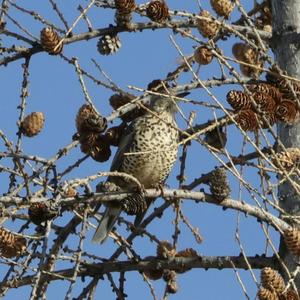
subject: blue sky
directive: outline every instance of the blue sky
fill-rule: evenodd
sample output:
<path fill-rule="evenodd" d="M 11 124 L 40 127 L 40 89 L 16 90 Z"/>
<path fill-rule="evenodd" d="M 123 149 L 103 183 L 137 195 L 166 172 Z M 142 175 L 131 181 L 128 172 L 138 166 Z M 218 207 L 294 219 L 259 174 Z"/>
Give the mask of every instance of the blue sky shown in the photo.
<path fill-rule="evenodd" d="M 44 112 L 46 119 L 44 130 L 36 138 L 23 138 L 22 145 L 23 153 L 50 158 L 62 147 L 70 143 L 75 132 L 75 117 L 79 108 L 85 101 L 74 67 L 68 64 L 58 57 L 42 52 L 32 56 L 29 72 L 29 95 L 27 99 L 26 114 L 36 111 Z M 180 56 L 172 44 L 169 35 L 173 36 L 185 55 L 190 55 L 197 44 L 192 40 L 173 34 L 169 29 L 133 33 L 120 33 L 122 48 L 115 55 L 102 56 L 96 51 L 97 38 L 64 46 L 63 54 L 70 58 L 77 57 L 81 67 L 100 79 L 105 80 L 92 63 L 91 58 L 95 60 L 114 82 L 126 91 L 128 85 L 144 88 L 154 79 L 166 77 L 167 73 L 174 70 L 180 60 Z M 259 223 L 254 219 L 230 210 L 224 211 L 219 207 L 208 204 L 196 204 L 191 201 L 183 201 L 182 209 L 192 225 L 198 228 L 204 239 L 203 244 L 197 244 L 186 226 L 182 223 L 178 249 L 193 248 L 203 255 L 239 255 L 240 251 L 235 235 L 238 219 L 242 244 L 248 255 L 263 254 L 265 247 L 264 236 Z M 171 299 L 196 299 L 221 300 L 246 298 L 232 270 L 208 270 L 196 269 L 178 276 L 179 290 Z M 2 107 L 0 113 L 0 128 L 12 141 L 16 141 L 18 111 L 22 79 L 22 65 L 23 59 L 1 67 L 0 75 Z M 203 173 L 208 172 L 220 164 L 200 143 L 193 142 L 188 153 L 186 174 L 188 183 Z M 91 98 L 99 111 L 105 116 L 113 112 L 107 101 L 113 92 L 84 78 Z M 126 275 L 127 279 L 125 291 L 129 295 L 128 299 L 152 299 L 149 290 L 139 273 L 131 272 Z M 161 219 L 157 219 L 148 227 L 159 239 L 171 241 L 174 228 L 172 224 L 174 212 L 169 208 Z M 112 160 L 101 164 L 89 158 L 63 180 L 81 178 L 109 169 Z M 20 5 L 35 11 L 58 26 L 63 27 L 47 0 L 31 1 L 32 2 L 14 1 Z M 102 28 L 113 22 L 114 11 L 93 6 L 88 15 L 95 29 Z M 31 17 L 12 8 L 9 15 L 15 18 L 37 38 L 43 25 Z M 91 244 L 91 237 L 94 230 L 90 229 L 87 233 L 84 249 L 100 256 L 108 257 L 116 247 L 110 240 L 100 246 Z M 87 6 L 88 1 L 56 1 L 70 25 L 78 17 L 77 5 Z M 242 151 L 243 137 L 232 125 L 228 130 L 228 139 L 227 150 L 233 155 L 238 155 Z M 195 123 L 202 123 L 214 118 L 213 110 L 185 103 L 182 107 L 187 116 L 192 109 L 196 111 Z M 192 13 L 198 13 L 199 9 L 196 1 L 184 1 L 168 0 L 168 6 L 173 10 L 185 10 Z M 134 245 L 142 257 L 155 254 L 155 247 L 146 237 L 136 239 Z M 49 286 L 48 299 L 63 299 L 68 286 L 64 282 L 58 281 Z M 74 149 L 57 164 L 58 171 L 64 170 L 67 166 L 83 156 L 79 148 Z M 202 80 L 221 75 L 215 59 L 211 65 L 200 67 L 199 76 Z M 96 295 L 96 299 L 116 299 L 107 280 L 99 283 Z M 248 271 L 238 271 L 250 297 L 254 299 L 257 288 Z M 257 169 L 245 170 L 244 177 L 260 190 Z M 225 86 L 211 89 L 215 96 L 224 104 L 228 90 L 236 87 Z M 194 100 L 213 102 L 205 91 L 197 89 L 187 97 Z M 169 187 L 178 188 L 176 177 L 179 173 L 179 163 L 177 162 L 167 182 Z M 22 288 L 17 291 L 11 290 L 7 295 L 7 299 L 13 299 L 16 295 L 25 299 L 30 292 L 28 288 Z M 231 56 L 231 46 L 237 40 L 231 37 L 227 42 L 222 41 L 218 43 L 226 55 Z M 230 175 L 233 199 L 238 199 L 238 181 Z M 85 22 L 81 20 L 72 32 L 76 34 L 88 31 Z M 153 283 L 160 298 L 162 298 L 165 283 L 161 280 Z M 6 48 L 14 44 L 21 45 L 25 44 L 3 36 L 2 43 Z M 1 193 L 7 192 L 7 174 L 1 173 Z M 21 222 L 6 222 L 5 226 L 17 231 Z M 77 248 L 78 238 L 73 235 L 68 244 L 73 250 Z M 249 203 L 255 204 L 243 188 L 241 198 Z M 66 224 L 72 214 L 68 213 L 55 223 Z M 83 285 L 79 279 L 72 295 L 77 296 Z M 184 74 L 179 82 L 186 83 L 192 79 L 191 74 Z M 20 32 L 11 22 L 7 20 L 8 28 L 13 31 Z M 134 15 L 134 20 L 147 23 L 147 19 Z M 11 166 L 10 159 L 1 159 L 2 165 Z M 201 1 L 202 7 L 211 10 L 208 1 Z M 236 20 L 239 14 L 236 8 L 231 19 Z M 191 32 L 204 41 L 195 28 Z M 184 122 L 177 117 L 181 128 L 185 128 Z M 246 10 L 250 8 L 248 1 L 243 1 Z M 6 151 L 2 142 L 0 151 Z M 157 200 L 155 206 L 161 205 L 161 200 Z M 278 238 L 271 232 L 276 244 Z M 247 151 L 252 152 L 253 148 L 248 146 Z M 219 117 L 223 113 L 215 112 Z M 118 276 L 114 274 L 114 278 L 118 281 Z M 121 226 L 120 233 L 125 232 Z M 57 265 L 63 268 L 66 264 Z M 137 0 L 137 4 L 144 3 Z"/>

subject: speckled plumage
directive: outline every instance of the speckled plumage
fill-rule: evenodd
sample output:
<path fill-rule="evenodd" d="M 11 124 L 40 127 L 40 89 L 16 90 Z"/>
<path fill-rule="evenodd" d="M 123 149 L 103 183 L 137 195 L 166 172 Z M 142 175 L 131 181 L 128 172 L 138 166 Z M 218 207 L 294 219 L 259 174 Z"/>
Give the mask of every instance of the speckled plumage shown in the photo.
<path fill-rule="evenodd" d="M 157 116 L 149 112 L 142 116 L 137 118 L 130 124 L 120 142 L 119 147 L 111 166 L 111 171 L 125 172 L 136 177 L 145 188 L 153 188 L 163 184 L 170 172 L 176 160 L 178 149 L 178 142 L 179 136 L 176 123 L 174 117 L 176 111 L 176 107 L 173 101 L 167 98 L 157 98 L 152 100 L 151 105 L 151 109 Z M 93 242 L 103 242 L 116 221 L 121 211 L 120 204 L 112 203 L 108 206 L 93 238 Z M 108 181 L 112 182 L 124 189 L 129 189 L 137 186 L 133 183 L 118 177 L 109 177 Z M 143 213 L 136 218 L 141 221 Z"/>

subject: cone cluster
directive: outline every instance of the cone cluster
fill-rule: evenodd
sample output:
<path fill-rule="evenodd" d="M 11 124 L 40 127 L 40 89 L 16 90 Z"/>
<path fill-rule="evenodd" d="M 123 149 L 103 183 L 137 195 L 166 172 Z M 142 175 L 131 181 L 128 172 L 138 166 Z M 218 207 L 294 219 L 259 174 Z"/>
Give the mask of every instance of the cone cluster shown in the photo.
<path fill-rule="evenodd" d="M 227 95 L 227 101 L 236 112 L 240 112 L 236 119 L 236 120 L 245 131 L 253 131 L 258 129 L 259 125 L 263 128 L 267 128 L 268 124 L 261 116 L 262 113 L 271 126 L 275 123 L 280 121 L 289 124 L 295 123 L 299 118 L 299 112 L 296 103 L 291 100 L 287 100 L 278 88 L 270 84 L 263 83 L 256 85 L 248 85 L 247 88 L 251 91 L 251 96 L 243 92 L 234 90 L 229 91 Z M 255 104 L 251 101 L 251 97 Z M 251 109 L 253 113 L 250 112 Z"/>
<path fill-rule="evenodd" d="M 240 61 L 244 62 L 244 63 L 259 67 L 259 68 L 257 68 L 250 66 L 242 64 L 240 64 L 240 69 L 242 74 L 248 77 L 255 78 L 255 79 L 259 78 L 260 75 L 262 71 L 258 69 L 263 67 L 263 63 L 260 59 L 258 52 L 249 45 L 244 43 L 235 43 L 232 48 L 232 52 L 235 58 Z"/>
<path fill-rule="evenodd" d="M 134 0 L 115 0 L 116 13 L 115 14 L 115 21 L 118 26 L 124 27 L 128 27 L 132 20 L 132 16 L 131 13 L 135 10 L 136 6 L 136 5 Z"/>
<path fill-rule="evenodd" d="M 99 116 L 91 105 L 85 104 L 79 110 L 76 117 L 76 127 L 79 134 L 79 140 L 82 152 L 90 155 L 95 160 L 101 162 L 107 161 L 111 154 L 110 146 L 101 133 L 104 132 L 107 126 L 107 120 L 101 116 Z"/>
<path fill-rule="evenodd" d="M 169 10 L 167 5 L 164 0 L 154 0 L 156 1 L 151 1 L 148 5 L 146 9 L 146 14 L 148 18 L 155 22 L 161 22 L 166 21 L 169 17 Z"/>
<path fill-rule="evenodd" d="M 218 16 L 225 17 L 223 18 L 228 19 L 230 15 L 234 8 L 234 4 L 229 0 L 210 0 L 211 5 L 214 10 Z"/>
<path fill-rule="evenodd" d="M 208 49 L 208 48 L 204 46 L 201 46 L 197 48 L 194 53 L 194 59 L 198 64 L 202 65 L 206 65 L 210 63 L 212 61 L 213 57 L 212 51 Z"/>
<path fill-rule="evenodd" d="M 30 204 L 30 206 L 28 210 L 28 214 L 30 219 L 34 224 L 39 225 L 44 222 L 52 219 L 57 216 L 58 212 L 58 210 L 55 206 L 48 202 L 44 202 L 38 203 L 39 202 Z"/>
<path fill-rule="evenodd" d="M 109 102 L 113 109 L 118 109 L 123 106 L 131 102 L 134 98 L 134 96 L 126 94 L 115 94 L 110 97 Z M 122 115 L 121 116 L 120 118 L 125 122 L 130 122 L 134 120 L 136 118 L 143 115 L 145 113 L 143 109 L 137 107 L 132 110 Z"/>
<path fill-rule="evenodd" d="M 121 42 L 119 38 L 116 34 L 108 34 L 103 36 L 98 40 L 97 47 L 98 52 L 102 55 L 108 55 L 116 53 L 121 47 L 122 46 Z"/>
<path fill-rule="evenodd" d="M 209 180 L 209 184 L 211 193 L 215 199 L 219 202 L 221 202 L 229 196 L 231 191 L 228 181 L 226 170 L 223 168 L 218 168 L 214 170 L 210 173 Z"/>
<path fill-rule="evenodd" d="M 27 245 L 26 240 L 26 239 L 15 234 L 2 227 L 0 227 L 0 255 L 3 257 L 7 258 L 18 257 L 22 255 L 26 250 Z"/>
<path fill-rule="evenodd" d="M 43 113 L 41 112 L 33 112 L 25 117 L 21 123 L 20 128 L 20 132 L 21 130 L 22 134 L 28 137 L 32 137 L 36 135 L 43 129 L 45 118 Z"/>
<path fill-rule="evenodd" d="M 203 37 L 212 38 L 217 34 L 219 30 L 219 26 L 213 19 L 211 14 L 206 10 L 202 10 L 199 14 L 200 17 L 204 17 L 208 19 L 197 19 L 197 27 L 200 33 Z"/>
<path fill-rule="evenodd" d="M 290 251 L 292 253 L 297 256 L 300 256 L 300 231 L 296 228 L 292 228 L 285 230 L 283 236 L 287 247 Z"/>
<path fill-rule="evenodd" d="M 282 168 L 286 170 L 286 171 L 290 171 L 294 168 L 296 168 L 299 166 L 300 160 L 300 149 L 298 148 L 288 148 L 284 151 L 280 151 L 282 152 L 277 153 L 272 157 L 272 161 L 276 167 Z"/>
<path fill-rule="evenodd" d="M 52 55 L 57 55 L 61 53 L 63 48 L 63 43 L 60 43 L 61 39 L 55 30 L 50 27 L 43 28 L 40 34 L 40 42 L 42 46 L 45 51 Z"/>

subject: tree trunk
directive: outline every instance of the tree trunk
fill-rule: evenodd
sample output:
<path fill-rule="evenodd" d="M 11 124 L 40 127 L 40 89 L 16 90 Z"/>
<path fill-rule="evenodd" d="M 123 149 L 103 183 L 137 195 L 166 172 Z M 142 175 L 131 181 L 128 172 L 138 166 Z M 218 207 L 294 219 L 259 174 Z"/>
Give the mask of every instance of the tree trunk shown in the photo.
<path fill-rule="evenodd" d="M 275 61 L 277 62 L 281 69 L 286 71 L 288 75 L 300 79 L 300 41 L 296 34 L 300 32 L 300 0 L 272 0 L 273 32 L 272 46 L 275 56 Z M 300 195 L 297 194 L 290 183 L 286 182 L 279 186 L 279 191 L 278 191 L 281 207 L 289 214 L 295 216 L 300 215 Z M 285 147 L 300 147 L 300 122 L 291 126 L 282 123 L 278 125 L 278 134 L 281 141 Z M 284 245 L 283 241 L 280 242 L 280 253 L 282 258 L 291 273 L 296 267 L 296 258 L 291 255 Z M 300 276 L 298 275 L 295 280 L 298 290 L 300 290 Z M 299 183 L 299 178 L 295 180 Z M 298 43 L 294 42 L 298 39 Z"/>

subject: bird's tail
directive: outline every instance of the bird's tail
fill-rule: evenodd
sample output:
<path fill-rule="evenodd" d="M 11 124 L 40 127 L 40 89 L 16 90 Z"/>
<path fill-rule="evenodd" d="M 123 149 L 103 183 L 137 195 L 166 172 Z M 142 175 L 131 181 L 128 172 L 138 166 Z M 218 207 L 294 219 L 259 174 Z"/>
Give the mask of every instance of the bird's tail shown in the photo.
<path fill-rule="evenodd" d="M 109 233 L 112 229 L 118 218 L 121 212 L 121 207 L 107 207 L 103 216 L 99 223 L 99 224 L 94 235 L 92 239 L 92 242 L 97 243 L 103 243 L 106 239 Z"/>

